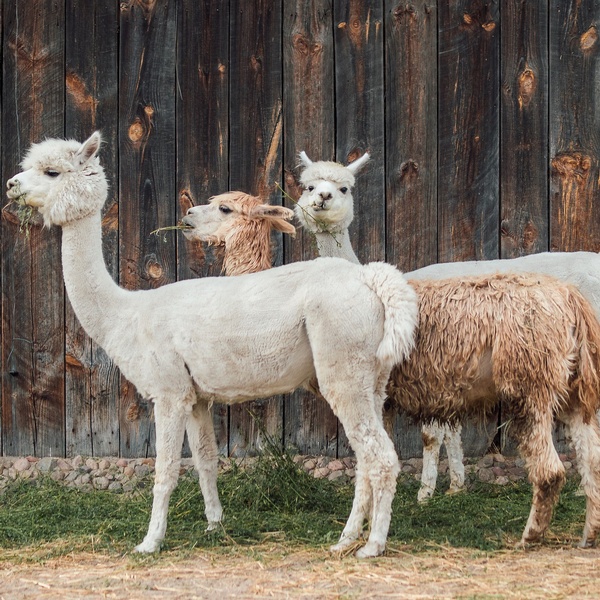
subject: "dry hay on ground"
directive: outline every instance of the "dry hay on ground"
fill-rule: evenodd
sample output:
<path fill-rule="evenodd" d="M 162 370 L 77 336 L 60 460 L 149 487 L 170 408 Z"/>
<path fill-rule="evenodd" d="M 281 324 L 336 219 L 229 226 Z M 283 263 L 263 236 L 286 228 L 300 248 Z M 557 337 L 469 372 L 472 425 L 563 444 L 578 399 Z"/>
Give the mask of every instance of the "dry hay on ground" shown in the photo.
<path fill-rule="evenodd" d="M 510 598 L 527 599 L 600 598 L 600 550 L 543 547 L 527 551 L 514 550 L 487 554 L 468 549 L 445 547 L 415 554 L 392 548 L 385 557 L 360 562 L 353 558 L 334 559 L 324 550 L 291 549 L 279 544 L 269 544 L 250 549 L 197 551 L 180 558 L 174 553 L 157 558 L 141 559 L 93 554 L 72 554 L 40 564 L 11 559 L 0 554 L 0 598 L 4 600 L 95 599 L 179 599 L 280 598 L 301 599 L 400 598 L 409 600 L 429 598 L 498 599 Z"/>

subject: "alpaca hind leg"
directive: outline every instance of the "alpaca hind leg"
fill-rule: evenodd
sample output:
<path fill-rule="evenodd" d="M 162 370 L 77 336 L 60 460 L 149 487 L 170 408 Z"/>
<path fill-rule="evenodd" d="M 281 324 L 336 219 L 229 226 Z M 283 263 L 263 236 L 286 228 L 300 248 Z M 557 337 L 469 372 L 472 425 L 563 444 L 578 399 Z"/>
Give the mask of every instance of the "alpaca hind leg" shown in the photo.
<path fill-rule="evenodd" d="M 423 463 L 420 488 L 417 497 L 418 502 L 425 502 L 431 498 L 435 490 L 437 480 L 440 449 L 444 434 L 443 426 L 438 423 L 430 423 L 422 426 L 423 454 Z"/>
<path fill-rule="evenodd" d="M 589 423 L 585 423 L 580 410 L 560 417 L 569 426 L 572 443 L 577 456 L 577 463 L 581 478 L 581 485 L 586 497 L 586 518 L 580 547 L 591 547 L 595 545 L 596 538 L 600 532 L 600 427 L 596 418 L 592 418 Z"/>
<path fill-rule="evenodd" d="M 463 449 L 461 437 L 462 431 L 461 423 L 453 426 L 449 425 L 445 426 L 445 432 L 444 441 L 448 458 L 450 478 L 450 486 L 446 494 L 455 494 L 464 491 L 465 479 L 465 470 L 463 460 Z"/>
<path fill-rule="evenodd" d="M 156 449 L 155 480 L 153 490 L 153 503 L 150 521 L 147 533 L 142 543 L 135 547 L 135 552 L 150 553 L 158 550 L 166 532 L 168 507 L 170 496 L 177 484 L 178 480 L 185 426 L 185 413 L 183 408 L 164 401 L 155 401 Z"/>
<path fill-rule="evenodd" d="M 548 412 L 529 418 L 518 426 L 519 449 L 527 464 L 529 471 L 529 479 L 533 487 L 533 499 L 529 517 L 520 542 L 521 546 L 540 541 L 550 522 L 553 510 L 565 481 L 565 470 L 554 447 L 552 437 L 552 415 Z"/>
<path fill-rule="evenodd" d="M 218 451 L 211 412 L 205 402 L 199 400 L 194 407 L 192 413 L 188 417 L 186 430 L 188 435 L 188 439 L 194 462 L 198 474 L 200 488 L 204 499 L 205 507 L 205 514 L 208 522 L 207 531 L 216 529 L 222 518 L 222 508 L 219 498 L 217 487 L 218 461 Z"/>

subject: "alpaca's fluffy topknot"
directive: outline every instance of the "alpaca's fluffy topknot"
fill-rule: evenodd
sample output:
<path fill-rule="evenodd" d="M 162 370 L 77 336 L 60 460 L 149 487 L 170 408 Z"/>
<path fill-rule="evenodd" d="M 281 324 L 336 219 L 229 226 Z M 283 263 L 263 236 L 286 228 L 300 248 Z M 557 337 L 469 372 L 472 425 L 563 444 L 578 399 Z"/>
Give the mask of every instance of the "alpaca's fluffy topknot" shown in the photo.
<path fill-rule="evenodd" d="M 330 181 L 340 185 L 346 185 L 349 187 L 353 187 L 355 183 L 355 177 L 347 167 L 339 163 L 331 161 L 319 161 L 313 163 L 305 168 L 300 177 L 300 182 L 305 186 L 313 181 L 322 180 Z"/>

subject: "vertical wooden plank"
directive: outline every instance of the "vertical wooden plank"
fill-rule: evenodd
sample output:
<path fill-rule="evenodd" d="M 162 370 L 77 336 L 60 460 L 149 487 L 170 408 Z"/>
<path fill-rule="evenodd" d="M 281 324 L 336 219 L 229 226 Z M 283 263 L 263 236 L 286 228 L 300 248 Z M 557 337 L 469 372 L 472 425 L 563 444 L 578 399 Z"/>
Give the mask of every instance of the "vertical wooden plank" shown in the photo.
<path fill-rule="evenodd" d="M 350 234 L 356 254 L 362 263 L 385 259 L 385 195 L 384 172 L 384 71 L 383 0 L 350 0 L 344 3 L 334 3 L 335 80 L 336 84 L 336 154 L 338 161 L 345 164 L 356 159 L 368 150 L 372 160 L 359 175 L 353 192 L 355 217 L 350 227 Z M 338 437 L 338 456 L 346 456 L 352 453 L 347 437 L 340 425 Z"/>
<path fill-rule="evenodd" d="M 427 0 L 407 3 L 388 0 L 386 6 L 386 87 L 385 91 L 386 105 L 386 152 L 387 238 L 386 253 L 388 262 L 408 271 L 436 262 L 437 258 L 437 13 L 435 5 Z"/>
<path fill-rule="evenodd" d="M 150 289 L 176 280 L 176 251 L 175 238 L 150 235 L 156 228 L 174 224 L 178 216 L 175 175 L 175 71 L 176 49 L 176 3 L 172 0 L 142 3 L 132 0 L 121 3 L 119 104 L 120 156 L 119 256 L 121 285 L 129 289 Z M 127 419 L 128 406 L 134 401 L 133 385 L 123 381 L 120 417 L 121 443 L 121 454 L 125 456 L 142 456 L 148 453 L 154 453 L 151 422 L 147 414 L 133 421 Z"/>
<path fill-rule="evenodd" d="M 438 108 L 438 262 L 497 258 L 499 254 L 499 75 L 499 6 L 492 0 L 458 0 L 454 2 L 438 4 Z M 488 450 L 488 436 L 478 427 L 468 423 L 463 429 L 462 437 L 465 454 L 477 456 Z M 498 422 L 498 415 L 493 415 L 486 422 L 486 430 L 493 430 Z"/>
<path fill-rule="evenodd" d="M 499 251 L 499 58 L 499 29 L 498 4 L 490 0 L 458 0 L 450 3 L 441 2 L 438 7 L 439 39 L 439 81 L 438 172 L 439 262 L 447 261 L 497 258 Z"/>
<path fill-rule="evenodd" d="M 384 61 L 383 0 L 350 0 L 345 3 L 334 3 L 335 70 L 336 92 L 336 132 L 337 160 L 345 164 L 356 159 L 366 151 L 370 152 L 371 160 L 363 172 L 359 174 L 353 196 L 355 201 L 355 218 L 350 231 L 356 253 L 362 263 L 385 259 L 385 196 L 384 173 Z"/>
<path fill-rule="evenodd" d="M 179 192 L 189 192 L 197 203 L 204 203 L 211 196 L 228 190 L 229 116 L 229 37 L 228 33 L 229 11 L 227 3 L 217 3 L 209 1 L 186 0 L 180 4 L 178 21 L 177 62 L 177 182 Z M 219 275 L 221 270 L 221 262 L 210 247 L 204 252 L 201 245 L 191 244 L 179 238 L 178 243 L 179 279 Z M 215 404 L 213 408 L 215 431 L 220 452 L 226 455 L 228 450 L 228 410 L 226 405 Z M 182 200 L 179 214 L 183 215 L 189 207 Z"/>
<path fill-rule="evenodd" d="M 600 142 L 600 115 L 598 109 L 598 100 L 600 96 L 600 44 L 599 40 L 600 4 L 593 0 L 571 0 L 564 2 L 553 0 L 550 5 L 550 35 L 551 45 L 550 62 L 551 84 L 550 99 L 551 221 L 550 241 L 551 249 L 563 251 L 582 250 L 600 251 L 600 214 L 598 210 Z"/>
<path fill-rule="evenodd" d="M 283 102 L 284 122 L 284 168 L 286 192 L 296 200 L 302 192 L 297 179 L 298 153 L 304 150 L 314 160 L 333 160 L 335 155 L 334 139 L 335 131 L 334 87 L 334 53 L 332 23 L 332 0 L 298 0 L 294 2 L 285 3 L 283 21 L 283 66 L 284 88 Z M 300 390 L 286 397 L 284 429 L 286 446 L 296 448 L 300 453 L 337 456 L 338 422 L 328 404 L 323 400 L 306 391 Z M 300 228 L 294 240 L 285 239 L 286 249 L 286 263 L 314 258 L 318 255 L 314 240 Z M 293 208 L 293 204 L 288 202 L 288 207 Z"/>
<path fill-rule="evenodd" d="M 282 84 L 281 72 L 282 68 L 281 36 L 282 8 L 281 0 L 231 0 L 230 7 L 231 70 L 230 75 L 230 189 L 239 189 L 264 197 L 273 203 L 280 202 L 280 195 L 275 186 L 275 182 L 281 182 Z M 230 407 L 230 454 L 244 454 L 260 448 L 260 431 L 250 413 L 255 415 L 269 435 L 281 438 L 283 423 L 283 402 L 281 397 Z M 282 260 L 282 245 L 280 236 L 276 251 L 277 262 Z"/>
<path fill-rule="evenodd" d="M 427 0 L 407 4 L 396 0 L 387 0 L 385 18 L 386 44 L 385 97 L 385 137 L 387 210 L 386 215 L 386 254 L 388 262 L 398 265 L 402 270 L 409 271 L 437 261 L 437 13 L 435 4 Z M 394 439 L 399 455 L 404 458 L 419 456 L 422 452 L 421 429 L 400 414 L 395 420 Z"/>
<path fill-rule="evenodd" d="M 501 258 L 512 258 L 523 255 L 548 250 L 549 236 L 548 189 L 548 9 L 546 0 L 524 2 L 510 0 L 503 3 L 501 9 L 501 60 L 502 64 L 501 119 Z M 510 454 L 517 454 L 517 447 L 508 427 L 507 435 L 499 435 L 497 439 L 503 452 Z"/>
<path fill-rule="evenodd" d="M 64 371 L 64 299 L 60 253 L 60 233 L 57 229 L 41 231 L 41 226 L 33 227 L 28 237 L 20 233 L 18 222 L 10 211 L 5 211 L 2 223 L 2 358 L 4 367 L 2 381 L 2 427 L 3 453 L 7 455 L 63 455 L 65 450 Z M 18 172 L 18 165 L 30 143 L 54 136 L 62 137 L 64 121 L 64 3 L 56 0 L 33 0 L 29 2 L 4 3 L 2 142 L 2 182 Z"/>
<path fill-rule="evenodd" d="M 100 129 L 104 139 L 101 160 L 109 180 L 109 196 L 103 210 L 103 252 L 107 267 L 114 279 L 118 280 L 118 220 L 117 183 L 118 167 L 117 113 L 118 95 L 118 30 L 119 16 L 118 5 L 112 0 L 66 0 L 66 136 L 83 141 L 95 130 Z M 101 456 L 119 454 L 119 395 L 120 387 L 118 370 L 103 350 L 87 337 L 67 301 L 65 330 L 66 360 L 66 455 L 83 454 Z"/>
<path fill-rule="evenodd" d="M 509 258 L 548 250 L 548 36 L 547 27 L 548 21 L 547 2 L 543 0 L 524 2 L 517 0 L 508 0 L 502 4 L 501 12 L 502 100 L 501 137 L 501 258 Z"/>

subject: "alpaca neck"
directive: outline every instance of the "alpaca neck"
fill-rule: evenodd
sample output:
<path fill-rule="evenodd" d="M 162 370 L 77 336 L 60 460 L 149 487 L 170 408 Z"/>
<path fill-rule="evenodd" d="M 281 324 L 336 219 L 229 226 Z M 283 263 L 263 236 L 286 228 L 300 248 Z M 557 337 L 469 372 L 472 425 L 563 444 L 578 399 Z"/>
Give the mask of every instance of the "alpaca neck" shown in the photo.
<path fill-rule="evenodd" d="M 100 212 L 64 225 L 62 229 L 62 258 L 64 282 L 70 302 L 78 319 L 88 335 L 106 349 L 106 335 L 117 327 L 114 322 L 124 307 L 124 301 L 130 293 L 119 287 L 113 280 L 106 268 L 102 253 L 101 220 Z"/>
<path fill-rule="evenodd" d="M 348 229 L 332 233 L 326 232 L 317 232 L 315 234 L 319 255 L 323 257 L 336 257 L 345 259 L 356 264 L 360 264 L 351 244 Z"/>
<path fill-rule="evenodd" d="M 223 264 L 223 271 L 226 275 L 231 276 L 257 272 L 271 268 L 272 259 L 271 252 L 270 225 L 258 221 L 249 221 L 242 227 L 234 231 L 225 241 L 225 254 Z"/>

